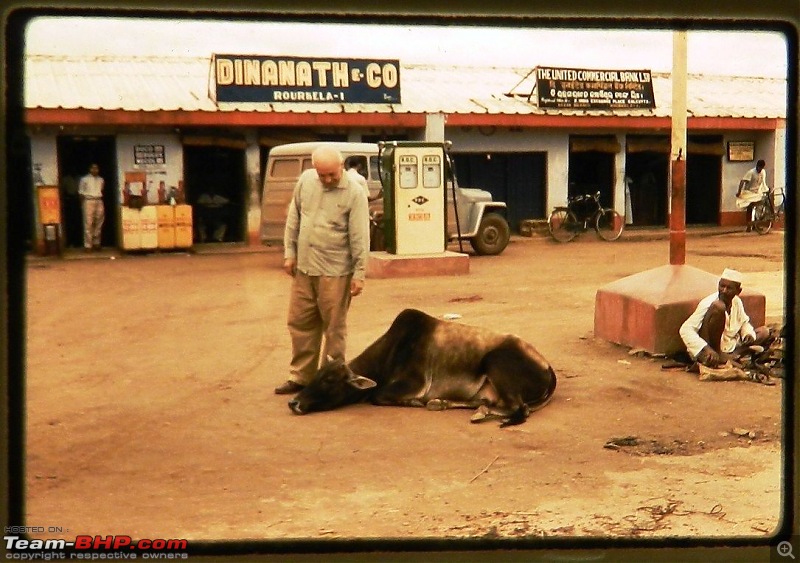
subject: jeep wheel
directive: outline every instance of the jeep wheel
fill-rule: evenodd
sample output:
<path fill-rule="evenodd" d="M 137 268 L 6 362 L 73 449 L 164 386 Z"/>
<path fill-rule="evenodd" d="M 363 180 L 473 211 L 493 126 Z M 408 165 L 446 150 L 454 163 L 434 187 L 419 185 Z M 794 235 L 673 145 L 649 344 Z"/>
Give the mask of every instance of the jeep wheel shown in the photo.
<path fill-rule="evenodd" d="M 488 213 L 483 216 L 477 234 L 469 240 L 472 247 L 478 255 L 495 255 L 501 253 L 506 247 L 510 238 L 510 228 L 506 220 L 503 216 L 496 213 Z"/>

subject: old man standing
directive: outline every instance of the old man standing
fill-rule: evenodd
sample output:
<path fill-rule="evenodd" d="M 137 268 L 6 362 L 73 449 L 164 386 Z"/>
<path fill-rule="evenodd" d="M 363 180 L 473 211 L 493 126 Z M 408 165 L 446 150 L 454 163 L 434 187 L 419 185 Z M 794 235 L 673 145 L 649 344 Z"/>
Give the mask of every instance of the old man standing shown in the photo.
<path fill-rule="evenodd" d="M 369 221 L 367 197 L 363 189 L 344 169 L 340 151 L 324 145 L 312 153 L 312 168 L 305 171 L 297 181 L 289 207 L 284 237 L 284 271 L 293 277 L 287 323 L 292 343 L 292 354 L 289 379 L 274 390 L 278 394 L 294 394 L 303 389 L 317 373 L 322 356 L 345 361 L 346 321 L 351 299 L 363 291 L 369 247 Z"/>

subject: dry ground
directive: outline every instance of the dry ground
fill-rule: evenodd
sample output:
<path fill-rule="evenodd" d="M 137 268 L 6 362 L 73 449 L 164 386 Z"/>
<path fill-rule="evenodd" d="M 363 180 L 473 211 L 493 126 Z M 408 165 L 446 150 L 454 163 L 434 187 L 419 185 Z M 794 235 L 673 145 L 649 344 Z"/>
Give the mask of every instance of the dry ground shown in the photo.
<path fill-rule="evenodd" d="M 351 308 L 349 348 L 352 357 L 383 332 L 402 308 L 417 307 L 437 316 L 458 312 L 462 322 L 516 333 L 533 343 L 554 366 L 559 378 L 555 399 L 521 426 L 500 429 L 496 423 L 469 424 L 469 411 L 428 412 L 422 409 L 358 406 L 302 417 L 294 416 L 272 388 L 285 379 L 290 347 L 284 321 L 290 280 L 280 271 L 281 253 L 171 254 L 76 260 L 34 260 L 28 267 L 26 524 L 65 527 L 66 532 L 39 537 L 109 534 L 196 540 L 407 538 L 694 537 L 766 537 L 780 524 L 782 380 L 772 387 L 748 382 L 700 382 L 691 373 L 661 370 L 662 359 L 630 356 L 627 349 L 592 337 L 595 290 L 619 278 L 669 263 L 667 240 L 601 242 L 588 233 L 566 246 L 541 237 L 515 239 L 498 257 L 471 257 L 469 276 L 371 280 Z M 687 264 L 715 273 L 734 265 L 747 275 L 747 285 L 767 295 L 767 322 L 783 322 L 783 235 L 775 231 L 764 237 L 737 233 L 688 238 Z M 603 447 L 609 440 L 636 435 L 638 444 L 613 450 Z M 737 428 L 753 433 L 742 438 L 732 431 Z M 748 254 L 735 257 L 746 242 Z"/>

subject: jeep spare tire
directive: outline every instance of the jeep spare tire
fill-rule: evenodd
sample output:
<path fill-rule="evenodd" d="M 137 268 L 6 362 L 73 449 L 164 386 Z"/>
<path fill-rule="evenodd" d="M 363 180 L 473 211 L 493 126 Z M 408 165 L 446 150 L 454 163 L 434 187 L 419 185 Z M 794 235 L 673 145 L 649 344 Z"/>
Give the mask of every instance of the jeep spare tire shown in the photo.
<path fill-rule="evenodd" d="M 478 255 L 495 255 L 501 253 L 506 247 L 510 238 L 510 228 L 505 218 L 501 215 L 497 213 L 488 213 L 483 216 L 476 235 L 469 240 L 472 247 Z"/>

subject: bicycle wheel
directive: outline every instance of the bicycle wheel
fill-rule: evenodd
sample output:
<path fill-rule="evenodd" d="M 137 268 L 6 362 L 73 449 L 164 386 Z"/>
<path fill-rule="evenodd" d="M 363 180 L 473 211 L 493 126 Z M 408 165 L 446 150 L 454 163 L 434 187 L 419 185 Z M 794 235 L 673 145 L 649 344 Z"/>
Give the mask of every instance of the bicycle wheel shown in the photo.
<path fill-rule="evenodd" d="M 578 221 L 574 214 L 566 208 L 560 208 L 552 211 L 548 219 L 548 228 L 551 235 L 557 242 L 568 242 L 574 239 L 578 232 Z"/>
<path fill-rule="evenodd" d="M 764 203 L 760 203 L 753 208 L 753 227 L 758 234 L 767 234 L 771 229 L 773 222 L 773 218 L 772 213 L 768 206 Z"/>
<path fill-rule="evenodd" d="M 598 234 L 603 240 L 610 241 L 616 241 L 620 236 L 624 228 L 624 219 L 618 212 L 610 208 L 604 208 L 596 215 L 595 228 Z"/>

